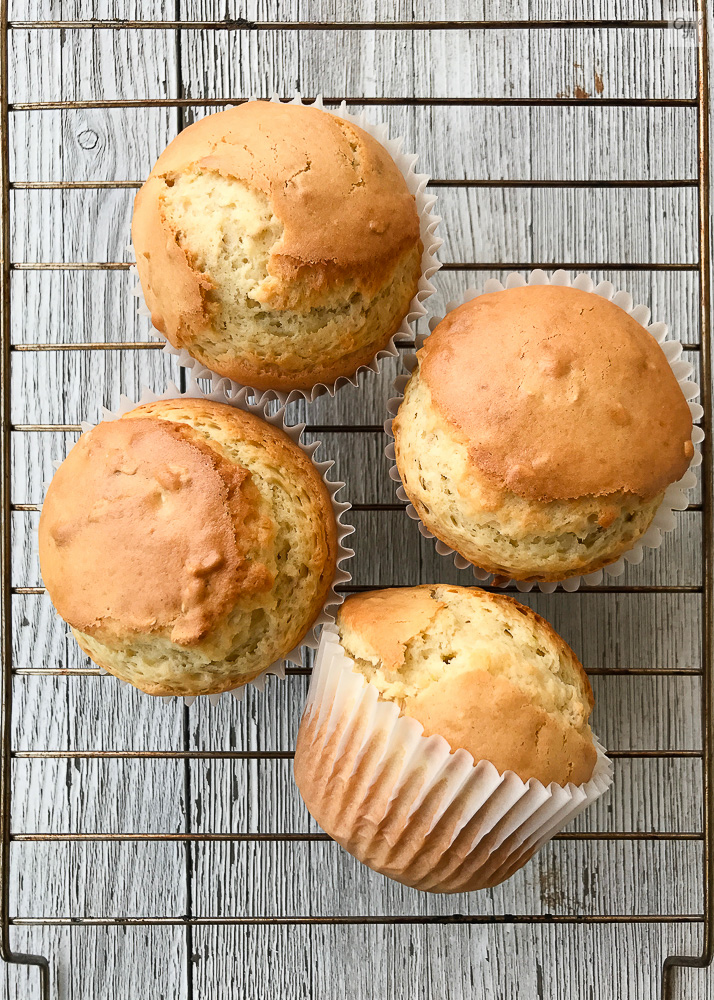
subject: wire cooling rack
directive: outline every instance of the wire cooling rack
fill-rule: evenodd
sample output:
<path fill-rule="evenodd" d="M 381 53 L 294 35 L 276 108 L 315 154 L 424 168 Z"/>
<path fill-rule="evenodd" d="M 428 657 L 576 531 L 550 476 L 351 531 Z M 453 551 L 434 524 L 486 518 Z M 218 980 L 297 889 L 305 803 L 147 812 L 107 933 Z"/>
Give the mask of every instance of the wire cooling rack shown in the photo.
<path fill-rule="evenodd" d="M 191 762 L 206 762 L 207 768 L 222 760 L 279 760 L 293 757 L 289 750 L 71 750 L 24 750 L 13 747 L 13 703 L 19 686 L 34 674 L 74 675 L 73 684 L 97 672 L 91 665 L 68 669 L 47 663 L 19 666 L 13 662 L 13 602 L 21 595 L 42 594 L 41 588 L 24 586 L 12 577 L 12 513 L 39 511 L 38 503 L 16 503 L 11 491 L 11 437 L 79 429 L 74 424 L 13 424 L 11 420 L 11 366 L 21 351 L 68 351 L 79 360 L 84 353 L 113 349 L 110 343 L 11 343 L 11 278 L 14 271 L 32 269 L 46 271 L 127 269 L 123 262 L 19 261 L 11 260 L 12 192 L 30 189 L 113 189 L 138 186 L 138 181 L 33 181 L 11 176 L 11 116 L 61 109 L 178 108 L 180 126 L 184 110 L 237 104 L 247 93 L 200 99 L 183 96 L 141 100 L 63 100 L 10 103 L 9 34 L 14 31 L 58 29 L 85 31 L 114 29 L 117 33 L 161 29 L 184 31 L 330 31 L 337 26 L 327 22 L 283 22 L 148 20 L 9 21 L 6 0 L 0 4 L 0 110 L 2 221 L 2 700 L 0 708 L 0 955 L 8 963 L 36 968 L 42 1000 L 55 995 L 47 956 L 13 951 L 13 927 L 114 927 L 179 926 L 185 928 L 189 956 L 195 929 L 209 925 L 277 925 L 522 924 L 699 924 L 703 930 L 701 955 L 667 957 L 662 968 L 662 998 L 675 998 L 676 967 L 706 967 L 711 961 L 714 948 L 714 832 L 712 635 L 711 628 L 713 573 L 711 554 L 712 542 L 710 396 L 710 349 L 709 163 L 707 33 L 705 0 L 699 0 L 697 96 L 682 98 L 592 98 L 588 96 L 438 98 L 401 96 L 345 99 L 355 105 L 445 106 L 456 105 L 555 107 L 685 107 L 695 109 L 698 117 L 698 177 L 654 180 L 471 179 L 460 181 L 435 179 L 431 185 L 501 188 L 657 188 L 687 186 L 698 190 L 698 260 L 695 265 L 621 262 L 568 264 L 567 268 L 642 271 L 693 269 L 698 273 L 701 344 L 684 345 L 691 350 L 700 349 L 700 376 L 706 435 L 702 473 L 702 503 L 689 509 L 702 511 L 703 582 L 694 586 L 632 586 L 628 592 L 692 592 L 701 595 L 702 666 L 687 671 L 660 669 L 656 672 L 701 677 L 701 749 L 646 750 L 624 749 L 613 751 L 613 758 L 624 760 L 694 758 L 701 760 L 702 785 L 694 794 L 700 796 L 703 829 L 689 832 L 612 830 L 607 832 L 567 831 L 557 839 L 568 841 L 694 840 L 701 843 L 702 897 L 697 912 L 594 913 L 512 913 L 350 914 L 347 898 L 344 914 L 194 916 L 191 902 L 197 876 L 191 861 L 190 844 L 218 842 L 318 843 L 328 839 L 320 832 L 302 833 L 191 831 L 184 832 L 38 833 L 13 825 L 13 765 L 21 759 L 169 759 L 185 761 L 187 783 Z M 18 917 L 11 909 L 12 845 L 53 840 L 73 842 L 151 840 L 186 843 L 187 913 L 146 916 L 59 914 Z M 404 30 L 543 30 L 557 32 L 563 28 L 666 29 L 668 21 L 621 20 L 564 21 L 391 22 L 389 27 Z M 485 270 L 554 267 L 553 261 L 446 264 L 444 270 Z M 404 505 L 388 502 L 356 504 L 354 510 L 391 513 Z M 353 422 L 339 430 L 372 436 L 382 429 L 377 425 Z M 385 26 L 379 22 L 340 23 L 342 31 L 372 31 Z M 156 349 L 161 345 L 139 341 L 122 345 L 140 351 Z M 334 426 L 311 424 L 306 430 L 315 433 L 334 431 Z M 345 95 L 325 97 L 325 105 L 337 105 Z M 192 996 L 191 959 L 188 964 L 188 995 Z M 288 674 L 305 675 L 310 668 L 293 668 Z M 605 667 L 591 670 L 593 674 L 614 672 Z M 621 673 L 648 673 L 644 668 Z M 184 730 L 189 719 L 184 709 Z"/>

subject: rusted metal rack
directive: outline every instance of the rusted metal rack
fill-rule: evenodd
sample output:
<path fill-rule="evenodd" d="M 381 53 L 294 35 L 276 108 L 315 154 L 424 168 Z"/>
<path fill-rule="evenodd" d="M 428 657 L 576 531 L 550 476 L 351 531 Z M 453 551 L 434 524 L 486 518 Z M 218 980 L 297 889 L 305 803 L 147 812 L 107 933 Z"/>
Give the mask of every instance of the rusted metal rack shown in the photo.
<path fill-rule="evenodd" d="M 358 105 L 437 105 L 548 106 L 567 105 L 695 107 L 698 117 L 698 177 L 684 180 L 473 180 L 447 183 L 489 187 L 644 187 L 689 186 L 698 190 L 699 252 L 697 265 L 607 262 L 607 270 L 691 269 L 698 271 L 702 399 L 706 437 L 703 449 L 702 486 L 704 585 L 695 589 L 702 594 L 702 668 L 688 672 L 701 676 L 702 749 L 665 752 L 619 750 L 612 757 L 691 756 L 702 760 L 702 830 L 693 834 L 612 832 L 596 834 L 566 831 L 559 839 L 695 839 L 702 842 L 703 896 L 698 913 L 666 914 L 543 914 L 410 916 L 182 917 L 177 916 L 84 918 L 80 917 L 36 918 L 35 924 L 125 926 L 164 924 L 194 926 L 203 924 L 428 923 L 581 923 L 678 922 L 700 923 L 704 929 L 701 955 L 667 957 L 662 970 L 662 997 L 674 998 L 673 970 L 678 966 L 706 967 L 714 953 L 714 687 L 712 645 L 714 515 L 711 499 L 711 408 L 708 85 L 706 2 L 700 0 L 697 95 L 692 99 L 522 98 L 357 98 L 345 100 Z M 25 263 L 11 261 L 11 190 L 26 188 L 102 188 L 137 187 L 133 180 L 32 182 L 10 176 L 10 113 L 55 109 L 130 107 L 223 107 L 240 102 L 246 95 L 201 99 L 177 97 L 148 100 L 58 100 L 10 104 L 9 33 L 18 28 L 116 29 L 237 30 L 261 31 L 299 29 L 329 32 L 335 24 L 310 22 L 184 21 L 9 21 L 7 0 L 0 3 L 0 180 L 2 204 L 2 268 L 0 274 L 2 337 L 1 371 L 2 463 L 2 689 L 0 715 L 0 954 L 6 962 L 36 966 L 42 1000 L 49 1000 L 51 983 L 47 958 L 14 952 L 11 939 L 12 926 L 33 924 L 33 919 L 17 919 L 10 911 L 10 846 L 13 841 L 31 840 L 39 835 L 11 829 L 12 761 L 19 756 L 152 758 L 167 757 L 188 761 L 201 760 L 292 757 L 289 751 L 56 751 L 16 751 L 13 746 L 11 721 L 14 677 L 33 672 L 15 667 L 12 654 L 12 604 L 15 594 L 38 592 L 39 588 L 16 587 L 11 577 L 11 511 L 40 509 L 33 504 L 14 504 L 11 494 L 11 432 L 80 429 L 72 425 L 11 425 L 11 367 L 14 354 L 29 345 L 10 345 L 11 273 L 18 269 L 126 269 L 128 263 Z M 467 27 L 491 29 L 633 28 L 664 28 L 668 22 L 625 20 L 585 21 L 390 22 L 390 27 L 411 30 L 434 28 L 457 31 Z M 103 839 L 196 841 L 285 840 L 322 840 L 326 835 L 258 833 L 91 834 L 81 833 L 55 835 L 56 839 L 93 840 Z M 446 264 L 446 270 L 552 268 L 552 261 Z M 53 343 L 51 350 L 100 351 L 117 346 L 104 343 Z M 385 23 L 357 22 L 338 25 L 343 30 L 378 30 Z M 161 344 L 138 342 L 124 345 L 139 350 L 156 350 Z M 390 510 L 402 504 L 363 504 L 361 509 Z M 599 268 L 603 265 L 583 262 L 566 266 L 573 270 Z M 380 427 L 351 425 L 348 430 L 374 432 Z M 325 105 L 337 105 L 344 97 L 325 97 Z M 74 675 L 97 672 L 89 667 L 72 669 Z M 308 431 L 326 430 L 315 424 Z M 287 672 L 306 673 L 305 667 Z M 433 180 L 434 187 L 447 182 Z"/>

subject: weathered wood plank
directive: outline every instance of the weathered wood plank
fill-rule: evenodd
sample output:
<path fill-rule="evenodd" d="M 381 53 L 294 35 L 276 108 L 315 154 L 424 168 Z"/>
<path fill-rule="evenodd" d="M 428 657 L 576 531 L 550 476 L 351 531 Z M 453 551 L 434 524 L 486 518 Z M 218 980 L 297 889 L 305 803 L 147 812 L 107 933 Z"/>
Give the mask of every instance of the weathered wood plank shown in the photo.
<path fill-rule="evenodd" d="M 14 845 L 12 851 L 11 905 L 14 912 L 32 914 L 109 912 L 186 911 L 185 848 L 177 844 Z M 72 761 L 45 760 L 40 771 L 18 763 L 13 791 L 13 825 L 16 833 L 48 823 L 78 829 L 120 828 L 130 822 L 150 828 L 153 823 L 180 830 L 184 821 L 183 781 L 152 767 L 141 773 L 108 760 L 79 770 Z M 106 740 L 134 739 L 136 746 L 182 746 L 182 710 L 145 700 L 140 705 L 114 684 L 101 688 L 92 677 L 82 688 L 69 686 L 59 678 L 16 676 L 14 684 L 14 747 L 78 748 L 97 749 Z M 36 946 L 52 958 L 54 996 L 95 996 L 98 982 L 105 996 L 142 994 L 148 977 L 169 997 L 186 997 L 185 931 L 160 927 L 149 931 L 75 933 L 16 929 L 12 932 L 17 948 Z M 175 65 L 173 32 L 128 40 L 112 33 L 84 34 L 89 47 L 77 59 L 74 35 L 36 32 L 11 36 L 13 95 L 46 86 L 50 99 L 96 92 L 98 67 L 107 90 L 137 95 L 171 85 L 171 67 Z M 22 151 L 22 180 L 44 176 L 47 165 L 72 178 L 121 176 L 139 168 L 166 141 L 176 113 L 149 114 L 144 136 L 123 113 L 84 112 L 80 115 L 14 115 L 12 141 Z M 39 329 L 51 327 L 59 340 L 125 338 L 136 320 L 124 290 L 113 296 L 96 274 L 90 290 L 80 275 L 46 274 L 36 282 L 12 281 L 14 336 L 21 341 L 34 340 Z M 96 251 L 112 244 L 119 222 L 111 197 L 95 207 L 55 191 L 39 214 L 25 216 L 19 203 L 13 204 L 14 233 L 34 255 L 49 245 L 65 261 L 83 232 L 95 231 Z M 102 383 L 114 394 L 118 367 L 108 354 L 98 369 L 83 356 L 58 357 L 18 391 L 45 397 L 51 420 L 62 420 L 63 398 L 100 416 Z M 72 660 L 75 646 L 44 600 L 32 604 L 21 598 L 15 609 L 14 660 L 30 668 Z M 12 475 L 18 495 L 50 478 L 51 460 L 62 456 L 37 437 L 17 452 Z M 28 995 L 33 975 L 8 972 L 0 992 L 9 997 Z M 165 358 L 147 357 L 143 372 L 156 371 L 160 386 L 166 378 Z M 125 16 L 148 10 L 146 4 L 123 4 Z M 143 381 L 135 359 L 127 383 Z M 42 242 L 50 230 L 60 237 L 56 245 Z M 23 381 L 18 353 L 12 377 Z M 93 10 L 101 17 L 107 6 L 96 4 Z"/>
<path fill-rule="evenodd" d="M 138 400 L 143 385 L 157 392 L 165 391 L 168 380 L 179 378 L 179 367 L 174 359 L 160 351 L 135 351 L 120 352 L 44 352 L 40 354 L 20 353 L 14 355 L 12 372 L 14 396 L 13 421 L 19 423 L 65 423 L 76 424 L 86 420 L 93 424 L 102 418 L 102 407 L 116 410 L 122 394 Z"/>
<path fill-rule="evenodd" d="M 367 869 L 332 841 L 306 843 L 258 842 L 195 844 L 194 849 L 196 884 L 202 888 L 195 901 L 197 914 L 208 916 L 372 916 L 473 914 L 668 914 L 701 912 L 701 845 L 693 842 L 645 842 L 551 841 L 531 862 L 500 886 L 476 893 L 447 896 L 424 893 L 403 886 Z M 288 870 L 294 874 L 290 879 L 279 876 Z"/>
<path fill-rule="evenodd" d="M 187 43 L 182 48 L 182 73 L 188 96 L 208 95 L 207 84 L 217 96 L 269 96 L 273 90 L 287 94 L 297 85 L 305 94 L 321 93 L 329 96 L 430 97 L 461 97 L 574 96 L 572 88 L 586 81 L 588 93 L 596 95 L 596 73 L 608 82 L 608 97 L 626 88 L 627 97 L 687 97 L 693 92 L 693 60 L 682 60 L 663 37 L 663 31 L 623 29 L 615 35 L 606 29 L 550 32 L 513 29 L 489 33 L 478 29 L 409 31 L 348 32 L 337 28 L 328 35 L 328 52 L 340 57 L 325 61 L 325 40 L 316 32 L 239 32 L 228 42 L 222 32 L 186 32 Z M 587 79 L 575 63 L 587 65 L 588 52 L 598 54 Z M 195 75 L 196 64 L 207 67 L 205 79 Z M 651 74 L 651 60 L 657 60 L 661 73 Z M 539 73 L 526 72 L 531 58 Z"/>
<path fill-rule="evenodd" d="M 471 1000 L 475 996 L 496 997 L 500 1000 L 568 1000 L 577 997 L 619 998 L 623 996 L 622 955 L 633 956 L 627 979 L 635 998 L 659 997 L 660 956 L 669 953 L 694 953 L 701 947 L 699 926 L 572 927 L 478 926 L 324 926 L 310 927 L 197 928 L 195 938 L 197 957 L 194 983 L 196 1000 L 213 1000 L 228 979 L 237 990 L 269 1000 L 333 996 L 337 983 L 349 984 L 347 996 L 368 1000 L 407 996 L 416 1000 L 431 1000 L 435 996 L 448 996 L 449 1000 Z M 694 1000 L 709 998 L 703 973 L 677 973 L 682 996 Z"/>
<path fill-rule="evenodd" d="M 491 32 L 476 29 L 407 31 L 391 29 L 375 31 L 344 31 L 337 27 L 327 35 L 311 31 L 237 31 L 229 34 L 221 31 L 184 31 L 181 68 L 184 89 L 189 96 L 212 96 L 210 84 L 217 96 L 269 96 L 274 90 L 287 94 L 297 86 L 307 94 L 321 93 L 333 96 L 402 97 L 459 97 L 576 96 L 575 87 L 594 95 L 600 78 L 610 97 L 622 89 L 631 97 L 687 97 L 693 95 L 694 61 L 672 46 L 662 29 L 623 29 L 615 35 L 611 30 L 595 28 L 557 32 L 514 29 Z M 145 32 L 77 31 L 68 34 L 62 53 L 64 99 L 99 99 L 165 96 L 160 78 L 129 73 L 124 67 L 137 64 L 145 36 L 168 47 L 171 33 L 163 28 Z M 57 51 L 57 30 L 42 31 L 21 29 L 10 36 L 18 65 L 33 51 L 50 60 Z M 11 93 L 13 101 L 52 100 L 43 90 L 44 82 L 28 72 L 15 74 Z M 649 72 L 654 59 L 662 70 L 656 74 Z M 326 42 L 335 58 L 324 60 Z M 98 70 L 94 79 L 88 70 L 93 64 Z"/>
<path fill-rule="evenodd" d="M 396 106 L 369 108 L 369 119 L 386 123 L 392 135 L 404 137 L 404 148 L 419 153 L 419 169 L 438 179 L 536 179 L 595 180 L 693 179 L 696 175 L 696 113 L 692 108 L 643 107 L 499 108 L 472 106 Z M 174 110 L 141 107 L 122 109 L 15 112 L 13 116 L 12 179 L 16 181 L 142 181 L 166 143 L 176 132 Z M 29 127 L 60 136 L 63 146 L 75 146 L 76 158 L 69 176 L 69 165 L 52 147 L 23 142 Z M 547 150 L 547 157 L 539 144 L 534 150 L 535 161 L 519 137 L 529 128 Z M 187 108 L 187 117 L 192 120 L 214 112 L 216 108 Z M 126 152 L 119 163 L 115 156 L 115 143 L 126 140 Z M 441 144 L 430 141 L 434 134 L 445 134 L 450 141 Z"/>
<path fill-rule="evenodd" d="M 14 20 L 31 20 L 35 19 L 60 20 L 100 18 L 139 19 L 159 19 L 167 17 L 166 4 L 161 0 L 58 0 L 9 0 L 9 19 Z"/>
<path fill-rule="evenodd" d="M 26 808 L 20 800 L 14 803 L 12 833 L 95 833 L 104 834 L 141 833 L 183 833 L 185 808 L 184 795 L 184 761 L 156 759 L 96 760 L 77 759 L 65 765 L 66 794 L 60 797 L 47 780 L 48 769 L 53 765 L 45 759 L 19 758 L 13 762 L 13 780 L 16 793 L 21 789 L 40 788 L 42 793 L 34 800 L 28 800 Z M 83 677 L 82 685 L 102 684 L 105 678 Z M 54 739 L 51 747 L 66 746 L 67 740 Z M 61 687 L 68 682 L 61 678 L 59 697 L 68 695 Z M 137 790 L 130 800 L 126 797 L 127 787 Z"/>

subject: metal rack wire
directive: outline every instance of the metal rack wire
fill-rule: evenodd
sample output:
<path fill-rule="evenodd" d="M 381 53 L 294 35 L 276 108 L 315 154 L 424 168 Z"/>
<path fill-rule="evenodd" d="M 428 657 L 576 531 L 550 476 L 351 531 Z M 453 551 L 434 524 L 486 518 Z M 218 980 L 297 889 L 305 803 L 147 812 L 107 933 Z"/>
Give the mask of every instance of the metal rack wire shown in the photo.
<path fill-rule="evenodd" d="M 290 751 L 110 750 L 17 750 L 11 743 L 13 678 L 36 674 L 80 677 L 99 673 L 98 668 L 15 667 L 12 656 L 12 599 L 17 595 L 41 594 L 40 587 L 14 586 L 11 577 L 11 512 L 40 510 L 39 504 L 13 502 L 10 473 L 11 432 L 79 431 L 76 424 L 11 424 L 11 365 L 14 352 L 157 350 L 163 345 L 149 342 L 29 343 L 10 345 L 10 283 L 12 270 L 123 270 L 130 266 L 122 262 L 15 262 L 11 260 L 11 190 L 139 188 L 141 181 L 31 181 L 10 177 L 10 113 L 57 109 L 226 107 L 244 98 L 172 98 L 144 100 L 60 100 L 10 104 L 9 32 L 18 29 L 151 29 L 253 31 L 304 29 L 324 32 L 336 26 L 327 22 L 167 21 L 8 21 L 8 0 L 0 4 L 0 180 L 2 204 L 2 268 L 0 274 L 2 345 L 0 382 L 2 430 L 2 686 L 0 713 L 0 954 L 6 962 L 37 966 L 42 1000 L 50 998 L 49 966 L 46 957 L 16 953 L 11 946 L 12 926 L 122 926 L 171 925 L 188 927 L 229 924 L 278 925 L 320 924 L 547 923 L 557 924 L 694 923 L 703 925 L 703 944 L 700 956 L 669 956 L 662 969 L 662 997 L 674 998 L 674 969 L 679 966 L 706 967 L 714 956 L 714 687 L 712 646 L 714 512 L 711 501 L 711 414 L 708 84 L 706 3 L 700 0 L 697 98 L 413 98 L 346 98 L 348 105 L 442 105 L 551 107 L 555 106 L 682 107 L 696 109 L 698 117 L 698 177 L 675 180 L 433 180 L 432 186 L 527 188 L 630 188 L 689 187 L 698 191 L 699 253 L 698 263 L 665 263 L 583 262 L 557 265 L 551 261 L 446 263 L 443 269 L 461 271 L 566 267 L 571 270 L 694 271 L 699 276 L 702 398 L 706 436 L 702 477 L 702 503 L 688 509 L 703 511 L 704 586 L 600 586 L 598 592 L 696 593 L 702 595 L 702 669 L 598 668 L 590 674 L 672 674 L 702 677 L 702 750 L 621 750 L 610 753 L 613 758 L 693 758 L 702 761 L 703 829 L 695 832 L 564 832 L 559 840 L 689 840 L 703 843 L 703 898 L 698 913 L 580 914 L 288 916 L 16 917 L 10 912 L 10 846 L 12 842 L 53 841 L 174 841 L 181 842 L 280 841 L 291 842 L 328 840 L 325 834 L 185 832 L 179 833 L 38 833 L 11 830 L 12 761 L 20 758 L 133 759 L 204 760 L 291 759 Z M 565 28 L 665 28 L 668 21 L 623 20 L 569 21 L 390 22 L 390 27 L 406 30 L 479 28 L 485 30 L 508 28 L 559 30 Z M 381 425 L 312 426 L 307 431 L 380 432 Z M 402 508 L 402 503 L 355 504 L 357 510 L 389 511 Z M 340 23 L 341 30 L 383 29 L 384 22 Z M 340 104 L 342 97 L 324 98 L 326 106 Z M 307 668 L 290 668 L 287 673 L 306 674 Z M 697 350 L 698 344 L 684 344 L 686 350 Z"/>

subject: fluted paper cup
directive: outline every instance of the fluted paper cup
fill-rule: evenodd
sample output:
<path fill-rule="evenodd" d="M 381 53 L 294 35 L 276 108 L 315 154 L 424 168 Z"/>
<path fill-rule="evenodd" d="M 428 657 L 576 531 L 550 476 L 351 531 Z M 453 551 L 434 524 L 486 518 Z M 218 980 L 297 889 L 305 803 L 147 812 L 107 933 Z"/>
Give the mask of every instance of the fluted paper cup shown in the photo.
<path fill-rule="evenodd" d="M 409 192 L 414 196 L 420 222 L 420 234 L 423 246 L 420 277 L 417 291 L 402 322 L 385 347 L 376 353 L 369 363 L 361 366 L 349 377 L 342 376 L 332 383 L 318 383 L 309 390 L 295 389 L 288 392 L 277 390 L 260 390 L 249 387 L 251 395 L 257 399 L 277 399 L 283 404 L 301 399 L 311 402 L 327 392 L 332 398 L 340 387 L 350 384 L 357 387 L 362 373 L 371 372 L 380 374 L 382 359 L 398 357 L 397 343 L 414 338 L 413 323 L 427 313 L 423 302 L 436 291 L 430 279 L 441 266 L 436 254 L 443 241 L 435 233 L 441 219 L 433 211 L 437 197 L 427 192 L 429 175 L 415 172 L 418 155 L 402 152 L 402 137 L 390 138 L 386 125 L 372 122 L 365 113 L 355 114 L 348 112 L 344 100 L 338 108 L 325 108 L 320 94 L 311 102 L 304 102 L 297 90 L 291 104 L 307 103 L 356 125 L 374 138 L 387 150 L 405 179 Z M 191 356 L 186 349 L 177 349 L 167 342 L 164 351 L 177 358 L 180 365 L 191 370 L 194 377 L 210 378 L 214 389 L 223 381 L 230 383 L 232 393 L 245 387 L 212 371 Z M 150 312 L 145 304 L 136 266 L 130 267 L 131 283 L 131 294 L 139 314 L 150 318 Z M 271 100 L 277 102 L 280 98 L 274 94 Z M 129 248 L 133 258 L 133 247 Z"/>
<path fill-rule="evenodd" d="M 114 412 L 103 408 L 103 420 L 115 420 L 138 406 L 161 400 L 184 397 L 207 399 L 247 411 L 283 430 L 294 443 L 310 458 L 326 485 L 336 521 L 338 546 L 335 572 L 330 591 L 317 618 L 300 643 L 282 658 L 274 662 L 248 683 L 263 691 L 268 673 L 284 679 L 286 660 L 298 666 L 302 666 L 302 646 L 317 649 L 321 627 L 334 621 L 335 610 L 345 598 L 336 588 L 349 582 L 352 576 L 342 565 L 355 554 L 346 544 L 346 539 L 355 529 L 343 520 L 352 504 L 337 500 L 337 493 L 345 486 L 343 482 L 331 480 L 327 475 L 335 462 L 315 460 L 314 453 L 320 446 L 320 442 L 306 443 L 301 439 L 305 424 L 288 425 L 285 421 L 285 406 L 272 414 L 267 412 L 269 400 L 258 403 L 249 403 L 247 388 L 236 390 L 225 384 L 205 393 L 194 377 L 190 377 L 188 387 L 183 392 L 170 382 L 165 393 L 158 394 L 144 388 L 137 403 L 122 395 L 119 406 Z M 242 700 L 247 683 L 225 693 Z M 223 694 L 197 696 L 216 704 Z M 93 429 L 94 423 L 82 422 L 81 427 L 83 433 Z M 188 706 L 196 700 L 196 696 L 182 698 Z M 170 701 L 175 696 L 165 696 L 163 700 Z M 56 469 L 62 462 L 55 462 Z"/>
<path fill-rule="evenodd" d="M 596 285 L 588 274 L 579 274 L 572 280 L 569 272 L 558 270 L 549 278 L 543 270 L 531 271 L 527 279 L 515 271 L 509 274 L 503 284 L 495 278 L 487 280 L 482 291 L 472 288 L 467 289 L 460 300 L 449 301 L 446 306 L 447 313 L 481 294 L 530 285 L 548 284 L 571 287 L 606 298 L 624 310 L 647 329 L 661 347 L 687 401 L 694 421 L 702 418 L 703 408 L 696 400 L 700 391 L 699 385 L 690 379 L 694 368 L 689 362 L 681 360 L 682 344 L 676 340 L 665 340 L 669 328 L 663 322 L 650 323 L 650 309 L 643 305 L 635 305 L 630 293 L 616 290 L 610 281 L 603 281 Z M 701 453 L 696 447 L 705 439 L 701 427 L 695 425 L 692 430 L 694 453 L 687 471 L 679 481 L 669 486 L 649 528 L 632 548 L 615 561 L 591 574 L 578 575 L 559 581 L 537 582 L 540 592 L 553 593 L 559 586 L 568 591 L 577 591 L 582 583 L 592 586 L 600 585 L 605 575 L 619 578 L 624 572 L 626 564 L 638 564 L 643 560 L 645 548 L 655 549 L 661 546 L 663 535 L 674 530 L 677 523 L 673 512 L 687 509 L 688 494 L 697 484 L 696 468 L 701 464 Z M 476 579 L 483 584 L 505 587 L 514 583 L 520 592 L 529 592 L 537 584 L 530 581 L 515 581 L 503 576 L 496 576 L 476 566 L 434 535 L 421 521 L 402 484 L 396 462 L 393 441 L 384 450 L 390 463 L 389 476 L 397 485 L 397 498 L 407 502 L 406 515 L 419 523 L 419 531 L 425 538 L 434 539 L 437 554 L 452 559 L 458 570 L 471 568 Z M 403 363 L 409 374 L 400 374 L 394 382 L 395 396 L 388 401 L 389 417 L 385 423 L 385 431 L 393 440 L 392 421 L 402 401 L 406 385 L 417 364 L 416 352 L 404 354 Z M 444 317 L 430 318 L 428 330 L 433 331 Z M 422 347 L 428 334 L 416 338 L 416 350 Z"/>
<path fill-rule="evenodd" d="M 368 867 L 406 885 L 429 892 L 456 893 L 496 886 L 525 864 L 541 846 L 608 789 L 612 780 L 612 765 L 596 740 L 597 759 L 591 780 L 580 785 L 551 783 L 547 787 L 534 778 L 524 782 L 512 770 L 500 774 L 490 761 L 475 761 L 465 749 L 452 750 L 446 740 L 437 735 L 425 737 L 420 722 L 401 714 L 396 704 L 379 698 L 378 689 L 353 668 L 353 661 L 343 650 L 335 626 L 324 627 L 298 737 L 294 766 L 296 783 L 311 815 L 333 839 Z"/>

